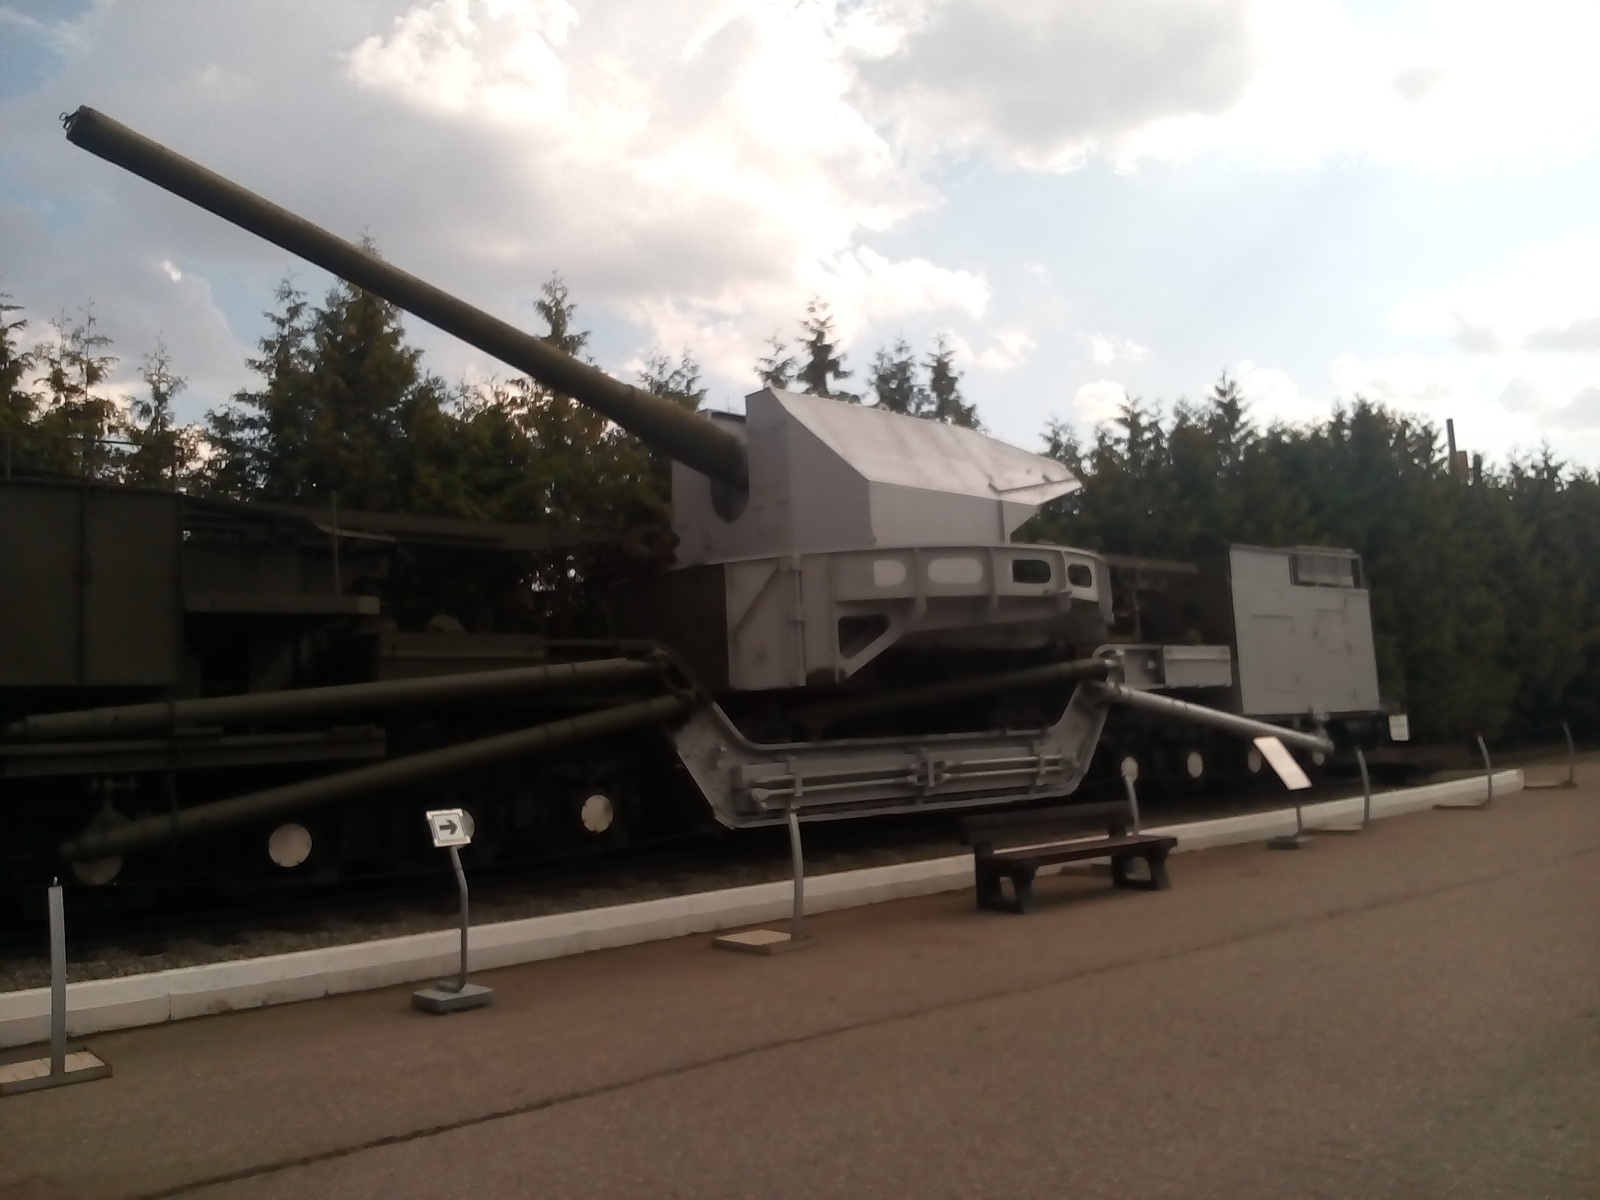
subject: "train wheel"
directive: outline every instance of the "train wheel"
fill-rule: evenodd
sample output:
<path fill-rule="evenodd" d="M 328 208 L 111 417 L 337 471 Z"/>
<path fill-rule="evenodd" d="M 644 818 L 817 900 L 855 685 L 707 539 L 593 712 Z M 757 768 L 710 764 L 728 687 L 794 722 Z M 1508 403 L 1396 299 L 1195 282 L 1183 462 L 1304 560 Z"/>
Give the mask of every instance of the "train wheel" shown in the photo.
<path fill-rule="evenodd" d="M 609 783 L 567 788 L 556 797 L 549 811 L 548 842 L 551 848 L 563 853 L 579 853 L 616 847 L 627 843 L 632 829 L 635 807 L 628 789 Z"/>

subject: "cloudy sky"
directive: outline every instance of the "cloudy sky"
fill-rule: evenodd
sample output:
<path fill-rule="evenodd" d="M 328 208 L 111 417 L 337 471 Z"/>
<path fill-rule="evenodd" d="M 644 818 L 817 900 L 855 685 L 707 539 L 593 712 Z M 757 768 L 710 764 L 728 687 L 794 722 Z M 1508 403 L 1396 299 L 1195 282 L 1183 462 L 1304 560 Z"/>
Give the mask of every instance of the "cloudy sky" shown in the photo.
<path fill-rule="evenodd" d="M 957 347 L 966 390 L 992 432 L 1031 448 L 1051 416 L 1090 430 L 1126 391 L 1162 403 L 1200 395 L 1224 368 L 1242 381 L 1258 419 L 1307 420 L 1358 393 L 1457 427 L 1462 444 L 1498 461 L 1546 442 L 1571 463 L 1600 465 L 1600 4 L 1528 0 L 498 0 L 0 0 L 0 288 L 24 304 L 35 326 L 89 304 L 123 356 L 125 386 L 159 336 L 190 383 L 186 412 L 194 416 L 240 387 L 276 282 L 287 273 L 315 296 L 330 282 L 317 271 L 67 144 L 56 115 L 86 103 L 345 236 L 371 235 L 388 258 L 514 322 L 537 329 L 532 302 L 553 270 L 566 278 L 601 365 L 627 375 L 652 349 L 695 354 L 719 407 L 738 407 L 769 334 L 790 336 L 810 295 L 832 305 L 859 380 L 876 348 L 901 336 L 924 349 L 941 333 Z M 454 381 L 496 373 L 496 364 L 411 321 L 432 368 Z"/>

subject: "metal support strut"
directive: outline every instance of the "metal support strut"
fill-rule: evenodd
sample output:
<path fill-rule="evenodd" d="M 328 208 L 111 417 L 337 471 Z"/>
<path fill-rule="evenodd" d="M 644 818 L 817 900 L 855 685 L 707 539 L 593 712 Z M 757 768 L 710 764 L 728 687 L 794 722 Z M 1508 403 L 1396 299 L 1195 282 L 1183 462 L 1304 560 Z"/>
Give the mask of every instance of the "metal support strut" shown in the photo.
<path fill-rule="evenodd" d="M 38 1090 L 107 1077 L 113 1073 L 110 1066 L 86 1049 L 68 1053 L 66 1022 L 67 1011 L 66 966 L 63 893 L 58 881 L 53 881 L 48 891 L 49 933 L 51 968 L 50 1055 L 44 1058 L 0 1065 L 0 1096 Z"/>
<path fill-rule="evenodd" d="M 460 909 L 459 971 L 455 981 L 442 981 L 413 993 L 413 1006 L 421 1010 L 440 1015 L 486 1006 L 492 1002 L 493 989 L 468 982 L 469 921 L 469 901 L 467 883 L 457 847 L 451 844 L 448 850 L 459 893 Z"/>
<path fill-rule="evenodd" d="M 804 862 L 801 835 L 796 805 L 792 802 L 786 805 L 786 819 L 790 848 L 793 879 L 792 908 L 788 932 L 763 928 L 718 936 L 712 941 L 715 948 L 738 952 L 771 955 L 815 945 L 817 940 L 804 934 Z"/>
<path fill-rule="evenodd" d="M 1566 744 L 1568 772 L 1565 780 L 1549 782 L 1541 781 L 1524 783 L 1525 790 L 1562 789 L 1571 789 L 1577 787 L 1576 776 L 1575 745 L 1568 722 L 1564 719 L 1558 723 L 1563 732 Z"/>
<path fill-rule="evenodd" d="M 1307 833 L 1336 834 L 1351 834 L 1358 833 L 1366 829 L 1370 823 L 1372 797 L 1369 771 L 1363 749 L 1356 746 L 1355 752 L 1362 785 L 1363 799 L 1362 815 L 1359 823 L 1345 823 L 1313 826 L 1308 829 Z"/>
<path fill-rule="evenodd" d="M 1441 802 L 1434 805 L 1434 809 L 1459 810 L 1471 810 L 1488 808 L 1494 800 L 1494 785 L 1492 765 L 1484 737 L 1480 734 L 1476 736 L 1476 742 L 1482 759 L 1486 789 L 1484 798 L 1480 801 L 1460 802 Z"/>

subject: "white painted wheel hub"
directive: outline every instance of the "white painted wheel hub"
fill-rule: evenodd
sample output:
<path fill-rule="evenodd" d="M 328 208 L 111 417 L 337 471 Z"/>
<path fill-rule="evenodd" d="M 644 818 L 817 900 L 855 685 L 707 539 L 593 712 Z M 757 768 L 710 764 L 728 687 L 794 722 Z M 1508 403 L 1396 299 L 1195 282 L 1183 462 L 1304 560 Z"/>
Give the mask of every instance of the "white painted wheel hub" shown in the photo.
<path fill-rule="evenodd" d="M 612 826 L 615 820 L 615 807 L 611 798 L 603 793 L 596 792 L 587 796 L 580 805 L 579 816 L 583 827 L 589 834 L 598 835 L 606 833 Z"/>
<path fill-rule="evenodd" d="M 299 823 L 286 823 L 275 828 L 268 840 L 268 854 L 275 865 L 287 869 L 297 867 L 306 861 L 312 849 L 313 839 L 308 829 Z"/>

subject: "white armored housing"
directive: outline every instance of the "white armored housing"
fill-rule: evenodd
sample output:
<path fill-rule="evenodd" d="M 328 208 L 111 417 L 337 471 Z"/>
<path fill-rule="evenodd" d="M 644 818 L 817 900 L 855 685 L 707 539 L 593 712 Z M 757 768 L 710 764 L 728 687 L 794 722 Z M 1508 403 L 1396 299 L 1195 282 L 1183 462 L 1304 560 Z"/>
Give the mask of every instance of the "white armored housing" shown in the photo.
<path fill-rule="evenodd" d="M 1044 502 L 1077 490 L 1082 485 L 1062 464 L 970 430 L 826 398 L 765 389 L 748 397 L 746 417 L 713 417 L 747 442 L 750 491 L 743 495 L 677 463 L 673 468 L 673 509 L 680 567 L 640 586 L 622 604 L 625 626 L 673 627 L 673 640 L 712 688 L 739 690 L 790 688 L 844 680 L 896 643 L 992 648 L 1040 646 L 1070 625 L 1074 609 L 1103 623 L 1110 597 L 1097 556 L 1065 547 L 1015 545 L 1009 538 Z"/>
<path fill-rule="evenodd" d="M 1320 547 L 1269 548 L 1235 544 L 1228 549 L 1233 615 L 1238 655 L 1238 683 L 1233 710 L 1250 716 L 1279 717 L 1315 712 L 1327 715 L 1373 712 L 1380 708 L 1368 591 L 1362 586 L 1360 558 L 1352 551 Z"/>
<path fill-rule="evenodd" d="M 747 502 L 682 464 L 673 465 L 672 496 L 678 562 L 685 566 L 758 555 L 870 548 L 1008 543 L 1012 533 L 1046 501 L 1078 490 L 1082 484 L 1060 463 L 967 429 L 815 396 L 764 389 L 747 397 L 747 416 L 712 415 L 747 441 L 750 487 Z"/>

